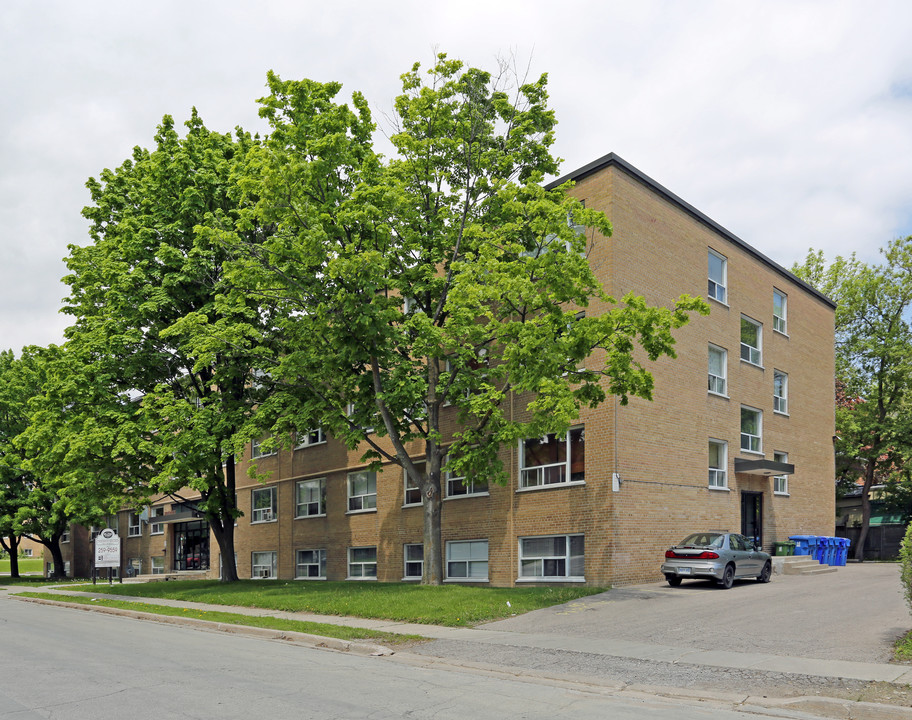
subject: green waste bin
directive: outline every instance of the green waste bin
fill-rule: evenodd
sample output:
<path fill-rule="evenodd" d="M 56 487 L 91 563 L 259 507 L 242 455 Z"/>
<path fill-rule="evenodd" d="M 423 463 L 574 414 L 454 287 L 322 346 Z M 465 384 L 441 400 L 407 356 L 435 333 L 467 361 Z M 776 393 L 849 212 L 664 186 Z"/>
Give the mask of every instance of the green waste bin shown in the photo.
<path fill-rule="evenodd" d="M 783 541 L 779 542 L 774 542 L 774 555 L 779 556 L 790 556 L 794 555 L 796 543 L 792 541 Z"/>

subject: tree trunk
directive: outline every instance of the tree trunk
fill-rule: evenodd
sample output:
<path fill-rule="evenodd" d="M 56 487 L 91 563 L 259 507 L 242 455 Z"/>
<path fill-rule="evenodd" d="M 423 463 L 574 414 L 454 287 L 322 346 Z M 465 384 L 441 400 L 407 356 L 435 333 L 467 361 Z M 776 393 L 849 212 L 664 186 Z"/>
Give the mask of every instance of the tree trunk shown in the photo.
<path fill-rule="evenodd" d="M 49 579 L 61 580 L 66 578 L 65 567 L 59 543 L 59 536 L 56 536 L 49 541 L 42 541 L 45 546 L 50 550 L 52 556 L 53 566 L 53 571 Z"/>
<path fill-rule="evenodd" d="M 18 559 L 19 546 L 21 538 L 20 536 L 10 535 L 8 539 L 9 543 L 8 547 L 4 542 L 4 548 L 8 551 L 10 559 L 10 578 L 20 578 Z"/>
<path fill-rule="evenodd" d="M 865 472 L 865 480 L 862 489 L 861 502 L 862 500 L 862 520 L 858 539 L 854 551 L 854 559 L 859 562 L 864 562 L 864 547 L 869 528 L 871 512 L 870 497 L 870 489 L 873 484 L 875 469 L 875 465 L 874 461 L 870 460 L 866 463 Z"/>
<path fill-rule="evenodd" d="M 423 485 L 423 492 L 422 505 L 424 516 L 424 532 L 423 536 L 424 566 L 422 584 L 433 585 L 441 585 L 443 581 L 443 568 L 441 536 L 441 512 L 442 508 L 441 495 L 440 476 L 439 471 L 436 475 L 436 482 L 430 475 Z"/>
<path fill-rule="evenodd" d="M 220 555 L 220 581 L 224 583 L 236 582 L 238 578 L 235 555 L 234 533 L 235 525 L 234 511 L 236 510 L 236 489 L 235 465 L 233 455 L 229 455 L 224 467 L 225 473 L 223 488 L 216 487 L 213 492 L 217 493 L 220 500 L 218 516 L 208 518 L 219 547 Z"/>

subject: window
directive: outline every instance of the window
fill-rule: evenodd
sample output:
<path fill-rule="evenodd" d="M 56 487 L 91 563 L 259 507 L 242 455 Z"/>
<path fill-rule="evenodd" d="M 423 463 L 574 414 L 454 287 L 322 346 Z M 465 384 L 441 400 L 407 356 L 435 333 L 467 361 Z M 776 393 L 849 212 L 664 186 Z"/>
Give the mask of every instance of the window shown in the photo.
<path fill-rule="evenodd" d="M 165 573 L 165 557 L 151 557 L 151 573 L 154 575 L 160 575 Z"/>
<path fill-rule="evenodd" d="M 348 492 L 349 512 L 376 510 L 376 474 L 371 471 L 361 471 L 348 474 Z"/>
<path fill-rule="evenodd" d="M 161 517 L 165 514 L 165 510 L 164 506 L 155 506 L 150 508 L 149 512 L 150 522 L 150 535 L 164 534 L 164 523 L 154 522 L 154 519 Z"/>
<path fill-rule="evenodd" d="M 354 417 L 358 411 L 358 409 L 354 403 L 348 403 L 346 407 L 346 415 L 354 421 Z M 369 434 L 374 432 L 374 427 L 372 423 L 368 425 L 362 425 L 361 427 L 365 434 Z"/>
<path fill-rule="evenodd" d="M 788 375 L 782 371 L 774 370 L 774 388 L 773 407 L 775 413 L 788 414 Z"/>
<path fill-rule="evenodd" d="M 137 537 L 142 535 L 141 524 L 139 514 L 132 512 L 128 514 L 128 537 Z"/>
<path fill-rule="evenodd" d="M 296 482 L 296 503 L 295 518 L 325 515 L 326 491 L 325 478 L 318 478 Z"/>
<path fill-rule="evenodd" d="M 774 494 L 781 495 L 788 495 L 788 475 L 779 475 L 773 477 L 774 485 Z M 775 462 L 788 463 L 788 454 L 783 452 L 774 452 L 774 457 L 773 458 Z"/>
<path fill-rule="evenodd" d="M 251 491 L 252 523 L 266 522 L 276 520 L 277 515 L 276 490 L 276 486 L 254 489 Z"/>
<path fill-rule="evenodd" d="M 417 505 L 421 505 L 422 501 L 420 488 L 415 483 L 403 468 L 404 486 L 404 506 Z M 426 463 L 415 463 L 416 468 L 423 476 L 425 472 Z"/>
<path fill-rule="evenodd" d="M 519 563 L 521 579 L 553 580 L 584 579 L 584 535 L 559 535 L 553 536 L 523 538 L 519 539 Z"/>
<path fill-rule="evenodd" d="M 103 528 L 92 525 L 90 532 L 90 541 L 94 541 Z"/>
<path fill-rule="evenodd" d="M 709 466 L 708 477 L 708 483 L 710 488 L 727 488 L 727 443 L 719 440 L 710 439 L 708 447 Z"/>
<path fill-rule="evenodd" d="M 68 530 L 62 534 L 59 541 L 61 543 L 68 543 L 70 540 L 70 534 Z"/>
<path fill-rule="evenodd" d="M 708 254 L 708 297 L 722 303 L 726 303 L 726 289 L 727 259 L 723 256 L 709 249 Z"/>
<path fill-rule="evenodd" d="M 742 451 L 758 453 L 762 452 L 761 434 L 762 430 L 762 412 L 759 410 L 743 406 L 741 408 L 741 426 L 740 443 Z"/>
<path fill-rule="evenodd" d="M 33 549 L 31 548 L 25 548 L 21 550 L 23 557 L 27 557 L 29 558 L 33 556 Z"/>
<path fill-rule="evenodd" d="M 488 495 L 488 485 L 486 481 L 479 481 L 462 477 L 452 477 L 448 471 L 445 473 L 446 481 L 446 497 L 463 497 L 475 495 Z"/>
<path fill-rule="evenodd" d="M 419 543 L 417 544 L 404 544 L 404 579 L 409 580 L 420 580 L 423 575 L 423 544 Z"/>
<path fill-rule="evenodd" d="M 472 541 L 455 541 L 447 542 L 446 549 L 447 569 L 446 573 L 448 579 L 476 581 L 487 581 L 488 571 L 488 540 L 474 540 Z"/>
<path fill-rule="evenodd" d="M 126 565 L 126 577 L 133 577 L 141 575 L 142 563 L 141 558 L 129 558 Z"/>
<path fill-rule="evenodd" d="M 348 553 L 348 579 L 376 579 L 377 575 L 377 551 L 375 546 L 373 547 L 357 547 L 349 548 Z"/>
<path fill-rule="evenodd" d="M 274 455 L 278 452 L 275 448 L 267 449 L 263 447 L 266 440 L 266 438 L 260 438 L 251 441 L 251 458 L 255 459 Z"/>
<path fill-rule="evenodd" d="M 741 320 L 741 359 L 755 365 L 761 365 L 762 357 L 761 351 L 762 331 L 762 325 L 742 315 Z"/>
<path fill-rule="evenodd" d="M 773 294 L 773 329 L 783 334 L 787 334 L 787 295 L 778 290 L 774 289 Z"/>
<path fill-rule="evenodd" d="M 708 380 L 708 392 L 725 396 L 727 393 L 726 383 L 727 371 L 727 350 L 713 345 L 709 345 Z"/>
<path fill-rule="evenodd" d="M 326 442 L 325 434 L 321 427 L 314 429 L 296 433 L 296 448 L 308 447 L 313 445 L 322 444 Z"/>
<path fill-rule="evenodd" d="M 251 552 L 251 578 L 256 579 L 271 579 L 276 577 L 276 557 L 277 553 L 273 551 L 266 552 Z"/>
<path fill-rule="evenodd" d="M 574 428 L 562 437 L 552 434 L 523 441 L 520 445 L 520 488 L 530 488 L 561 484 L 584 482 L 585 455 L 584 428 Z"/>
<path fill-rule="evenodd" d="M 311 550 L 298 550 L 296 554 L 296 564 L 295 577 L 299 579 L 305 578 L 312 579 L 326 579 L 326 549 L 313 549 Z"/>

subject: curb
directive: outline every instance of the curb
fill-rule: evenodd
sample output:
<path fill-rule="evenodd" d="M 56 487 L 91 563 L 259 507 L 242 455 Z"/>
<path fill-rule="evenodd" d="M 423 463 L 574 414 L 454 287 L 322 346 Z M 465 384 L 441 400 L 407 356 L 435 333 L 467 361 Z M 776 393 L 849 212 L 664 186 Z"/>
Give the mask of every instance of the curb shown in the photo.
<path fill-rule="evenodd" d="M 386 656 L 394 654 L 393 650 L 387 647 L 370 643 L 346 640 L 293 631 L 287 631 L 210 621 L 195 618 L 165 615 L 147 612 L 87 604 L 10 595 L 9 597 L 22 601 L 81 610 L 157 622 L 163 624 L 185 626 L 200 630 L 220 632 L 272 640 L 280 640 L 310 647 L 369 656 Z"/>

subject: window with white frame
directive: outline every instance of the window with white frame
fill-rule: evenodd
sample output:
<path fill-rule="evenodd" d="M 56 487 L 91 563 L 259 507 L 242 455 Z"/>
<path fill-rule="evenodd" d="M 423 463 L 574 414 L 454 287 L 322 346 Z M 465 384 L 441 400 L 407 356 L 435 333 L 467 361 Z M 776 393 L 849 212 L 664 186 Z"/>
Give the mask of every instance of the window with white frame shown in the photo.
<path fill-rule="evenodd" d="M 528 439 L 520 443 L 520 488 L 534 488 L 561 484 L 580 483 L 585 480 L 585 436 L 583 428 L 573 428 L 565 435 L 561 436 L 554 434 Z"/>
<path fill-rule="evenodd" d="M 277 454 L 277 449 L 273 446 L 268 448 L 263 446 L 266 444 L 267 438 L 259 438 L 251 441 L 251 458 L 256 459 L 274 455 Z"/>
<path fill-rule="evenodd" d="M 348 403 L 346 407 L 346 414 L 350 419 L 354 420 L 354 416 L 358 413 L 358 408 L 355 403 Z M 365 425 L 361 425 L 362 430 L 367 434 L 374 433 L 374 427 L 372 423 L 369 423 Z"/>
<path fill-rule="evenodd" d="M 134 577 L 142 574 L 142 563 L 141 558 L 134 557 L 128 559 L 126 566 L 126 573 L 128 577 Z"/>
<path fill-rule="evenodd" d="M 762 364 L 762 325 L 751 319 L 742 315 L 741 318 L 741 359 L 747 362 L 758 366 Z"/>
<path fill-rule="evenodd" d="M 33 549 L 31 548 L 25 548 L 21 550 L 23 557 L 26 557 L 31 558 L 33 555 Z"/>
<path fill-rule="evenodd" d="M 404 579 L 411 580 L 420 580 L 423 575 L 423 543 L 414 543 L 412 544 L 404 544 Z"/>
<path fill-rule="evenodd" d="M 251 552 L 251 578 L 256 579 L 272 579 L 276 577 L 277 552 L 273 551 L 268 551 L 264 552 Z"/>
<path fill-rule="evenodd" d="M 295 484 L 295 495 L 296 501 L 295 518 L 321 516 L 325 515 L 326 491 L 326 478 L 317 478 L 299 481 Z"/>
<path fill-rule="evenodd" d="M 488 540 L 473 540 L 471 541 L 451 541 L 446 543 L 447 579 L 475 581 L 487 581 L 488 575 Z"/>
<path fill-rule="evenodd" d="M 139 514 L 131 511 L 128 516 L 128 537 L 136 537 L 141 536 L 142 532 L 141 529 L 141 522 Z"/>
<path fill-rule="evenodd" d="M 154 521 L 156 518 L 164 517 L 165 511 L 164 506 L 154 506 L 149 508 L 150 528 L 150 535 L 164 534 L 164 523 Z"/>
<path fill-rule="evenodd" d="M 762 453 L 762 411 L 742 405 L 741 410 L 741 419 L 740 446 L 742 451 L 757 453 Z"/>
<path fill-rule="evenodd" d="M 727 488 L 727 442 L 714 439 L 710 439 L 708 445 L 708 483 L 710 488 Z"/>
<path fill-rule="evenodd" d="M 585 560 L 584 555 L 584 535 L 578 534 L 519 538 L 519 566 L 521 579 L 555 580 L 584 579 Z"/>
<path fill-rule="evenodd" d="M 788 475 L 773 476 L 774 494 L 783 495 L 788 495 Z M 788 454 L 783 452 L 774 452 L 774 462 L 788 463 Z"/>
<path fill-rule="evenodd" d="M 358 512 L 375 510 L 377 501 L 376 478 L 376 473 L 371 470 L 348 473 L 348 512 Z"/>
<path fill-rule="evenodd" d="M 708 354 L 708 392 L 725 396 L 727 395 L 727 351 L 720 347 L 713 345 L 709 345 Z"/>
<path fill-rule="evenodd" d="M 774 289 L 773 294 L 773 329 L 783 334 L 787 334 L 787 295 L 779 290 Z"/>
<path fill-rule="evenodd" d="M 295 577 L 299 579 L 326 579 L 326 549 L 306 549 L 296 551 L 296 562 Z"/>
<path fill-rule="evenodd" d="M 445 472 L 446 484 L 446 497 L 466 497 L 474 495 L 488 495 L 489 491 L 487 482 L 484 481 L 453 476 L 447 471 Z"/>
<path fill-rule="evenodd" d="M 410 476 L 407 471 L 403 468 L 404 494 L 404 506 L 408 506 L 421 505 L 422 501 L 420 488 Z M 415 463 L 417 469 L 423 475 L 425 471 L 426 463 Z"/>
<path fill-rule="evenodd" d="M 97 526 L 92 525 L 90 531 L 90 541 L 94 541 L 98 535 L 104 528 Z"/>
<path fill-rule="evenodd" d="M 277 519 L 277 494 L 275 486 L 251 489 L 251 504 L 252 512 L 251 523 L 256 523 L 273 521 Z"/>
<path fill-rule="evenodd" d="M 318 428 L 305 431 L 300 431 L 296 433 L 296 448 L 308 447 L 313 445 L 322 444 L 326 442 L 325 434 L 322 428 Z"/>
<path fill-rule="evenodd" d="M 348 579 L 376 579 L 377 575 L 377 549 L 374 545 L 373 547 L 352 547 L 348 549 Z"/>
<path fill-rule="evenodd" d="M 151 573 L 154 575 L 160 575 L 165 573 L 165 558 L 161 556 L 151 557 Z"/>
<path fill-rule="evenodd" d="M 713 299 L 723 303 L 727 303 L 727 259 L 723 256 L 710 249 L 708 252 L 708 296 Z"/>
<path fill-rule="evenodd" d="M 69 530 L 68 530 L 61 534 L 59 542 L 62 543 L 68 543 L 70 540 L 70 534 Z"/>
<path fill-rule="evenodd" d="M 774 369 L 774 385 L 773 408 L 775 412 L 783 414 L 788 414 L 788 375 L 782 371 Z"/>

